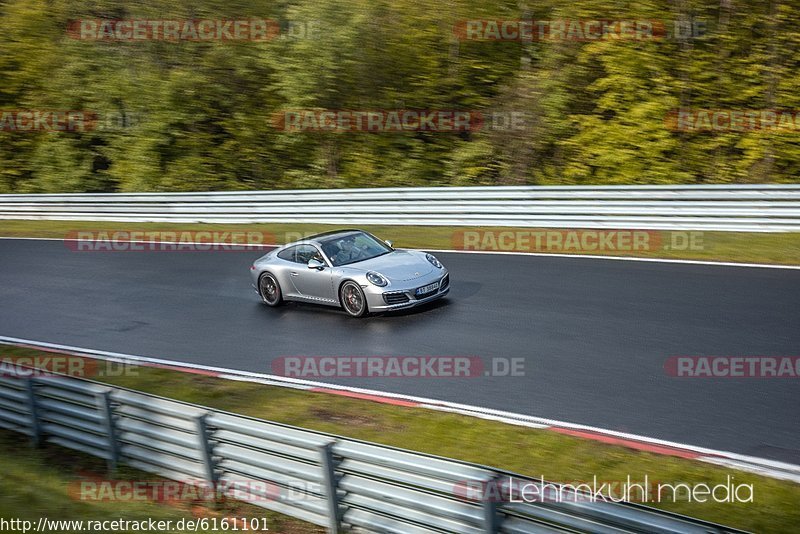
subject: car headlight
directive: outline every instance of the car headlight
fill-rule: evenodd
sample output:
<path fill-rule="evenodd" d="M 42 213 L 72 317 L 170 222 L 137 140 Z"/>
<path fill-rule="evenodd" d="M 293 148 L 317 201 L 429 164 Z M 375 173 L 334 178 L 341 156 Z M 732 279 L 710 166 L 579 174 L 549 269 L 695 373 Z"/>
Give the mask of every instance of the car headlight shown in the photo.
<path fill-rule="evenodd" d="M 366 275 L 367 280 L 374 285 L 381 287 L 387 286 L 388 281 L 385 277 L 380 274 L 376 272 L 367 272 Z"/>
<path fill-rule="evenodd" d="M 436 257 L 429 253 L 426 254 L 426 259 L 433 265 L 437 268 L 441 269 L 443 266 L 442 264 Z"/>

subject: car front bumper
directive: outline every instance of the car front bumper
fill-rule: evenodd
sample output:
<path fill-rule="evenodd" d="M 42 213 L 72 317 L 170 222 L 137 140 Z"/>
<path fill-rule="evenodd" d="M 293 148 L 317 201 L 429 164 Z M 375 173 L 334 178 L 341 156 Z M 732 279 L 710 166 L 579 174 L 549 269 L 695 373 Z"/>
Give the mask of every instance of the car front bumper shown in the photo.
<path fill-rule="evenodd" d="M 381 312 L 405 309 L 428 303 L 443 297 L 449 293 L 450 287 L 449 273 L 445 269 L 444 273 L 440 272 L 435 273 L 435 276 L 427 277 L 405 283 L 404 287 L 386 287 L 368 286 L 363 288 L 366 296 L 369 312 Z M 421 295 L 416 294 L 417 289 L 434 283 L 438 284 L 436 289 Z"/>

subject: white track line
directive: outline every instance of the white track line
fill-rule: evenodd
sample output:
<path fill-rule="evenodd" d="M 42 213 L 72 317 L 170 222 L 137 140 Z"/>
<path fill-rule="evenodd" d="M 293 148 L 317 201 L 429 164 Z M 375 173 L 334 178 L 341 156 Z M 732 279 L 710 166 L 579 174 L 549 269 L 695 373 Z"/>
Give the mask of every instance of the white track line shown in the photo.
<path fill-rule="evenodd" d="M 682 259 L 652 258 L 579 254 L 508 251 L 460 250 L 452 249 L 435 249 L 420 247 L 421 250 L 446 253 L 468 254 L 505 255 L 545 257 L 576 258 L 659 263 L 685 264 L 715 266 L 777 269 L 800 270 L 800 265 L 745 263 Z M 126 241 L 136 244 L 191 245 L 201 245 L 211 247 L 236 247 L 246 251 L 247 247 L 262 247 L 253 249 L 253 251 L 281 246 L 276 244 L 242 244 L 203 242 L 144 241 L 138 240 Z M 0 236 L 0 240 L 74 241 L 83 241 L 76 238 L 17 237 L 7 236 Z"/>
<path fill-rule="evenodd" d="M 307 390 L 324 389 L 335 392 L 360 394 L 378 398 L 400 400 L 414 403 L 416 407 L 454 413 L 538 429 L 560 428 L 611 437 L 630 442 L 667 448 L 692 453 L 696 460 L 776 478 L 800 483 L 800 465 L 792 464 L 725 451 L 721 451 L 670 441 L 580 424 L 451 402 L 414 396 L 272 375 L 205 365 L 84 348 L 5 336 L 0 336 L 0 343 L 18 346 L 47 349 L 124 363 L 137 363 L 141 365 L 169 366 L 216 374 L 219 378 Z"/>
<path fill-rule="evenodd" d="M 763 264 L 755 263 L 745 263 L 697 260 L 635 257 L 579 254 L 503 251 L 485 251 L 477 250 L 473 251 L 442 249 L 422 249 L 424 250 L 434 252 L 468 254 L 487 254 L 544 257 L 577 258 L 631 261 L 640 262 L 670 263 L 719 266 L 761 268 L 800 270 L 800 265 Z"/>

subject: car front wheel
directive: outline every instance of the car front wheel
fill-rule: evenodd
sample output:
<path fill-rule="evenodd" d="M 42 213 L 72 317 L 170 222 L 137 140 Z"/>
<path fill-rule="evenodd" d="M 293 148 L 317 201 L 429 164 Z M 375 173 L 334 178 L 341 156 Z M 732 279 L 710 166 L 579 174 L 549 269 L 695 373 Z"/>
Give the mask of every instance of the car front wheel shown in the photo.
<path fill-rule="evenodd" d="M 282 293 L 277 279 L 271 273 L 267 272 L 262 274 L 259 280 L 259 293 L 264 303 L 273 307 L 282 303 Z"/>
<path fill-rule="evenodd" d="M 368 312 L 365 295 L 361 287 L 356 283 L 352 281 L 347 281 L 340 287 L 340 300 L 343 307 L 348 314 L 354 317 L 362 317 Z"/>

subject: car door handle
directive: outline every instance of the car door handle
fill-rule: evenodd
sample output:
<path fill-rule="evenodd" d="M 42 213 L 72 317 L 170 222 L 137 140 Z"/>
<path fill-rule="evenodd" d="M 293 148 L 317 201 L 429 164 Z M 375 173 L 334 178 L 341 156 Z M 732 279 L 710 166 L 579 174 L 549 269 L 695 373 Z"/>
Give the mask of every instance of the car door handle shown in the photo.
<path fill-rule="evenodd" d="M 298 276 L 298 273 L 296 272 L 290 272 L 291 276 Z"/>

